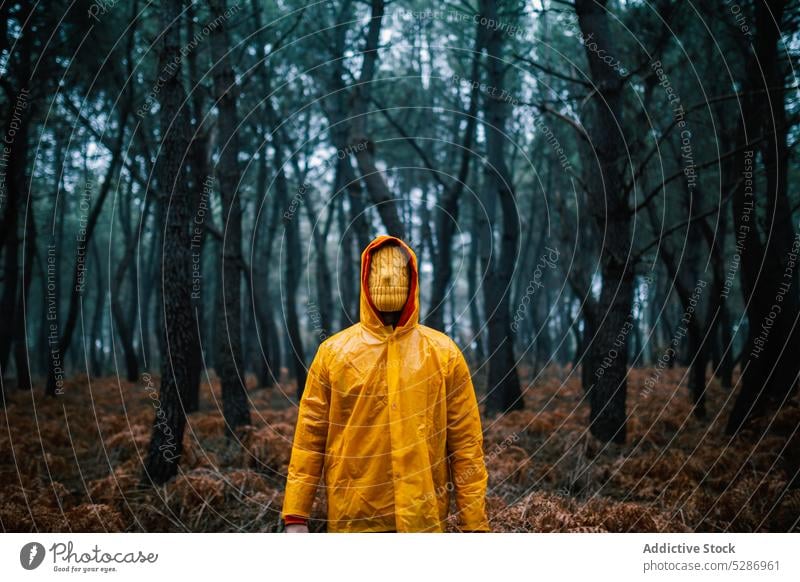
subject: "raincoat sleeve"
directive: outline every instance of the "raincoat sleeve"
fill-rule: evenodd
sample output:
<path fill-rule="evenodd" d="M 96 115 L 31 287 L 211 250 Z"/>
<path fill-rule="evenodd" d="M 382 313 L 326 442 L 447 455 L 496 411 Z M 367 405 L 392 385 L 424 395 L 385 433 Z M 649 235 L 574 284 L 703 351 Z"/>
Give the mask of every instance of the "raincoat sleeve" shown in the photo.
<path fill-rule="evenodd" d="M 284 519 L 289 516 L 309 517 L 315 497 L 316 489 L 322 473 L 327 438 L 330 395 L 330 385 L 328 375 L 328 366 L 324 353 L 324 344 L 318 351 L 309 370 L 307 379 L 300 405 L 287 479 L 282 515 Z"/>
<path fill-rule="evenodd" d="M 490 531 L 485 509 L 485 497 L 488 478 L 484 462 L 482 429 L 478 405 L 468 366 L 461 352 L 457 349 L 447 387 L 447 450 L 461 529 L 472 531 Z"/>

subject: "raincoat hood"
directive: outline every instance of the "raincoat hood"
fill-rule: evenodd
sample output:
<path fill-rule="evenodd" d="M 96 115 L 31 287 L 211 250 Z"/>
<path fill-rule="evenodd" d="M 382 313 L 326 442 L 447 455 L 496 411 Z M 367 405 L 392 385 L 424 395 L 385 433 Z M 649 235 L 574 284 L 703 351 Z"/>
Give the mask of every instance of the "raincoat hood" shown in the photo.
<path fill-rule="evenodd" d="M 361 268 L 360 321 L 361 325 L 374 335 L 381 338 L 394 334 L 400 336 L 419 323 L 419 307 L 420 303 L 419 294 L 417 257 L 411 248 L 403 241 L 396 237 L 382 234 L 369 243 L 362 253 L 361 258 Z M 408 255 L 410 276 L 408 298 L 395 328 L 384 324 L 379 311 L 375 306 L 369 292 L 368 280 L 370 269 L 370 262 L 375 251 L 387 244 L 394 244 L 398 246 Z"/>

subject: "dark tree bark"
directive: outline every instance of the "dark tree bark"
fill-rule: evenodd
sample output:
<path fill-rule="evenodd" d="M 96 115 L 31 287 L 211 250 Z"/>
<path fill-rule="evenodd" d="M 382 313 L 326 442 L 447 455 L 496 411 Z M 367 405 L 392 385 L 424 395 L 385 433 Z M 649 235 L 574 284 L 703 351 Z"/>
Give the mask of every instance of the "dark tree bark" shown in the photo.
<path fill-rule="evenodd" d="M 512 278 L 517 257 L 519 236 L 519 218 L 516 211 L 515 195 L 505 156 L 504 146 L 507 139 L 505 131 L 509 110 L 509 104 L 493 94 L 486 96 L 484 110 L 487 156 L 488 162 L 484 167 L 483 195 L 499 202 L 502 219 L 499 253 L 491 252 L 491 248 L 482 248 L 489 277 L 484 282 L 484 299 L 488 330 L 488 370 L 486 408 L 487 413 L 501 413 L 523 408 L 524 404 L 514 356 L 509 306 L 512 286 Z M 507 67 L 503 59 L 504 33 L 498 29 L 487 31 L 487 85 L 499 88 L 504 87 L 504 73 Z M 498 4 L 496 0 L 481 0 L 480 7 L 481 16 L 498 22 Z"/>
<path fill-rule="evenodd" d="M 84 342 L 87 359 L 91 364 L 90 369 L 96 375 L 102 375 L 103 371 L 102 340 L 102 326 L 106 295 L 104 292 L 104 278 L 102 265 L 96 238 L 91 241 L 91 257 L 96 266 L 97 273 L 94 278 L 95 288 L 95 300 L 93 303 L 93 310 L 91 325 L 88 336 L 80 338 Z"/>
<path fill-rule="evenodd" d="M 186 59 L 191 90 L 190 94 L 192 107 L 192 134 L 190 142 L 189 162 L 191 166 L 193 205 L 192 242 L 193 265 L 202 267 L 206 238 L 206 223 L 210 198 L 210 188 L 205 184 L 211 174 L 207 157 L 210 141 L 207 128 L 203 121 L 208 121 L 205 111 L 205 89 L 198 71 L 198 51 L 194 50 L 188 52 Z M 203 276 L 194 279 L 192 294 L 192 306 L 195 317 L 194 335 L 192 346 L 192 375 L 187 391 L 186 411 L 193 412 L 199 411 L 201 375 L 203 366 L 202 339 L 202 332 L 206 325 L 204 314 L 204 291 Z M 187 37 L 191 39 L 195 37 L 195 24 L 196 4 L 190 3 L 187 7 Z"/>
<path fill-rule="evenodd" d="M 721 354 L 720 360 L 715 367 L 717 369 L 720 382 L 723 388 L 727 389 L 731 389 L 733 385 L 734 354 L 733 349 L 733 336 L 731 328 L 731 322 L 730 311 L 727 302 L 723 302 L 721 306 L 718 330 L 719 338 L 719 346 Z"/>
<path fill-rule="evenodd" d="M 33 196 L 29 196 L 26 201 L 24 213 L 25 234 L 24 236 L 23 255 L 21 263 L 22 271 L 22 284 L 20 292 L 18 309 L 16 314 L 15 347 L 15 362 L 17 370 L 17 388 L 23 390 L 32 390 L 32 385 L 30 363 L 30 356 L 28 348 L 27 319 L 29 294 L 32 282 L 33 268 L 33 263 L 36 257 L 36 234 L 34 214 Z"/>
<path fill-rule="evenodd" d="M 630 255 L 631 235 L 631 212 L 624 194 L 624 166 L 626 157 L 622 110 L 622 82 L 618 74 L 597 55 L 619 55 L 612 36 L 605 0 L 576 0 L 575 7 L 583 38 L 592 38 L 599 50 L 595 52 L 586 46 L 586 54 L 594 89 L 591 101 L 593 106 L 591 123 L 586 123 L 596 155 L 602 189 L 589 193 L 588 208 L 602 240 L 601 263 L 602 286 L 597 307 L 598 318 L 595 337 L 592 342 L 592 364 L 595 368 L 588 391 L 590 406 L 591 433 L 601 441 L 625 442 L 626 433 L 627 351 L 627 334 L 630 324 L 633 290 L 633 274 Z"/>
<path fill-rule="evenodd" d="M 749 336 L 742 357 L 742 388 L 736 400 L 726 428 L 728 433 L 736 433 L 751 417 L 763 414 L 770 405 L 779 405 L 795 390 L 800 372 L 800 328 L 797 324 L 800 308 L 798 268 L 790 268 L 790 253 L 797 252 L 791 208 L 788 197 L 788 149 L 784 82 L 779 43 L 786 0 L 756 3 L 756 36 L 743 85 L 745 96 L 737 142 L 743 149 L 739 167 L 753 170 L 758 158 L 753 148 L 746 145 L 762 139 L 761 152 L 766 176 L 764 193 L 757 196 L 755 184 L 741 181 L 735 191 L 733 200 L 734 222 L 738 233 L 744 233 L 743 250 L 741 254 L 741 278 L 749 325 Z M 766 241 L 762 241 L 757 228 L 755 208 L 761 200 L 766 210 Z"/>
<path fill-rule="evenodd" d="M 468 299 L 471 333 L 475 344 L 474 353 L 475 359 L 480 362 L 484 361 L 486 352 L 485 347 L 484 333 L 478 298 L 479 292 L 479 285 L 480 250 L 483 241 L 480 235 L 482 222 L 479 218 L 482 209 L 478 208 L 478 204 L 473 202 L 472 207 L 470 238 L 467 261 Z"/>
<path fill-rule="evenodd" d="M 152 328 L 154 323 L 158 329 L 160 319 L 157 315 L 158 306 L 154 304 L 160 301 L 159 285 L 145 285 L 138 289 L 136 293 L 141 295 L 141 307 L 139 312 L 140 324 L 142 361 L 146 368 L 153 369 L 156 364 L 160 365 L 158 350 L 156 346 L 160 341 L 159 337 L 154 338 Z M 156 232 L 153 234 L 148 253 L 141 267 L 144 274 L 144 281 L 160 281 L 159 251 L 162 246 L 161 224 L 162 216 L 159 208 L 154 224 Z M 137 264 L 136 270 L 140 268 Z"/>
<path fill-rule="evenodd" d="M 134 273 L 134 278 L 130 280 L 130 295 L 129 302 L 135 305 L 137 293 L 137 279 L 135 275 L 136 269 L 130 269 L 135 255 L 139 240 L 136 234 L 131 227 L 130 221 L 120 213 L 120 220 L 123 224 L 121 229 L 125 235 L 126 239 L 124 252 L 117 265 L 111 283 L 111 308 L 113 321 L 117 328 L 117 332 L 123 352 L 127 381 L 134 382 L 138 380 L 139 372 L 139 363 L 134 344 L 135 311 L 126 315 L 123 305 L 123 296 L 122 289 L 126 275 L 129 270 Z M 147 219 L 150 204 L 153 197 L 146 197 L 140 220 L 144 223 Z M 133 195 L 131 189 L 129 189 L 129 205 Z"/>
<path fill-rule="evenodd" d="M 36 105 L 32 102 L 31 69 L 33 57 L 33 33 L 29 27 L 23 29 L 12 50 L 8 44 L 9 38 L 7 17 L 12 9 L 12 5 L 3 5 L 0 17 L 3 21 L 1 40 L 4 49 L 10 51 L 5 66 L 5 71 L 0 79 L 8 102 L 3 121 L 3 140 L 10 138 L 12 126 L 16 125 L 16 132 L 10 144 L 4 141 L 3 147 L 7 149 L 7 165 L 6 196 L 0 228 L 0 249 L 4 253 L 3 289 L 0 299 L 0 317 L 9 332 L 0 334 L 0 384 L 2 384 L 7 370 L 13 339 L 19 326 L 17 307 L 24 289 L 20 289 L 19 256 L 20 247 L 19 214 L 27 181 L 26 176 L 29 152 L 29 131 L 33 110 Z M 17 13 L 23 23 L 33 17 L 36 6 L 23 4 Z"/>
<path fill-rule="evenodd" d="M 19 297 L 19 212 L 25 184 L 25 168 L 27 167 L 29 114 L 25 109 L 13 107 L 8 112 L 3 135 L 7 135 L 16 115 L 20 116 L 18 129 L 8 156 L 9 178 L 7 182 L 7 195 L 1 233 L 5 258 L 3 273 L 3 291 L 0 297 L 0 317 L 9 330 L 15 330 Z M 1 333 L 0 338 L 0 373 L 6 374 L 14 333 Z M 30 97 L 27 89 L 23 88 L 14 93 L 14 103 L 25 103 Z M 30 34 L 25 33 L 22 39 L 29 39 Z M 29 43 L 22 42 L 23 48 Z M 28 60 L 23 55 L 22 60 Z"/>
<path fill-rule="evenodd" d="M 156 170 L 160 190 L 159 207 L 159 228 L 163 233 L 163 246 L 159 258 L 161 262 L 161 287 L 163 322 L 161 341 L 161 381 L 159 395 L 160 408 L 156 410 L 143 479 L 158 484 L 164 483 L 176 474 L 182 454 L 186 416 L 184 405 L 191 376 L 191 350 L 194 319 L 191 309 L 191 240 L 189 226 L 191 218 L 192 198 L 186 187 L 188 181 L 186 166 L 181 163 L 189 146 L 185 131 L 189 125 L 181 76 L 180 57 L 181 38 L 180 29 L 181 0 L 162 0 L 160 7 L 160 30 L 164 31 L 159 52 L 159 70 L 163 84 L 159 93 L 161 138 Z"/>
<path fill-rule="evenodd" d="M 241 177 L 238 159 L 240 149 L 237 130 L 238 118 L 236 101 L 237 89 L 231 63 L 230 43 L 228 35 L 227 4 L 226 0 L 212 0 L 211 11 L 216 21 L 223 22 L 212 33 L 211 42 L 213 58 L 216 63 L 213 74 L 214 87 L 218 109 L 219 140 L 221 148 L 217 170 L 222 205 L 223 229 L 220 293 L 221 303 L 217 305 L 216 360 L 215 365 L 222 387 L 223 410 L 227 428 L 232 437 L 240 427 L 250 424 L 250 414 L 243 367 L 241 328 L 241 239 L 242 235 L 241 204 L 238 187 Z"/>

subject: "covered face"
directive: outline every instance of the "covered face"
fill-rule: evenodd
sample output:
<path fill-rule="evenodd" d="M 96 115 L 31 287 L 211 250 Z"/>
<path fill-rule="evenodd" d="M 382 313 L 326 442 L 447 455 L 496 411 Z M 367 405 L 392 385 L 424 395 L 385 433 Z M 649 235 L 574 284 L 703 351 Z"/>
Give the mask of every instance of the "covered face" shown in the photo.
<path fill-rule="evenodd" d="M 406 303 L 409 294 L 410 280 L 408 265 L 410 256 L 397 244 L 386 244 L 379 247 L 372 252 L 369 265 L 368 282 L 369 293 L 376 310 L 383 312 L 394 312 L 402 310 Z"/>

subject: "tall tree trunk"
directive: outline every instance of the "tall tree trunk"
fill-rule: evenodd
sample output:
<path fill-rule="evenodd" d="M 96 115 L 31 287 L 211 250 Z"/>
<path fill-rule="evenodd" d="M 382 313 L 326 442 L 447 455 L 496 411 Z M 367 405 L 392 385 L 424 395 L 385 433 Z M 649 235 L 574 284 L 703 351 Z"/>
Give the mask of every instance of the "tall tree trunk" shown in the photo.
<path fill-rule="evenodd" d="M 329 206 L 329 215 L 324 225 L 316 218 L 320 216 L 316 211 L 310 197 L 308 196 L 303 200 L 310 227 L 313 231 L 315 258 L 317 304 L 315 309 L 309 304 L 309 314 L 315 333 L 320 341 L 330 334 L 332 330 L 333 306 L 332 290 L 334 286 L 332 280 L 327 252 L 327 240 L 335 209 Z"/>
<path fill-rule="evenodd" d="M 800 370 L 800 329 L 797 324 L 800 308 L 798 268 L 791 266 L 798 251 L 788 194 L 788 152 L 784 82 L 785 76 L 781 69 L 779 49 L 780 29 L 786 0 L 768 3 L 756 2 L 756 39 L 743 86 L 746 97 L 736 143 L 743 147 L 763 137 L 762 155 L 766 176 L 764 193 L 765 221 L 767 225 L 766 242 L 761 241 L 758 232 L 755 209 L 758 204 L 755 180 L 740 182 L 734 193 L 733 206 L 737 233 L 745 233 L 741 258 L 741 277 L 749 325 L 749 335 L 742 357 L 742 388 L 736 400 L 726 428 L 728 433 L 736 433 L 750 417 L 764 413 L 769 405 L 781 404 L 796 387 Z M 742 153 L 740 168 L 753 170 L 758 157 L 752 147 Z"/>
<path fill-rule="evenodd" d="M 481 234 L 482 222 L 479 217 L 483 216 L 483 210 L 477 207 L 478 203 L 472 203 L 470 238 L 467 261 L 468 300 L 471 332 L 475 345 L 474 354 L 476 361 L 483 362 L 486 354 L 483 327 L 478 298 L 479 290 L 479 280 L 480 250 L 483 242 Z"/>
<path fill-rule="evenodd" d="M 341 307 L 339 328 L 343 329 L 357 321 L 359 317 L 358 309 L 359 299 L 359 292 L 358 279 L 356 274 L 357 268 L 357 255 L 354 251 L 354 246 L 359 244 L 359 238 L 353 229 L 348 229 L 348 214 L 346 210 L 346 201 L 344 197 L 340 197 L 337 206 L 337 225 L 342 238 L 341 243 L 341 260 L 342 270 L 340 291 L 341 295 L 340 303 Z"/>
<path fill-rule="evenodd" d="M 222 388 L 223 411 L 228 431 L 233 436 L 240 427 L 250 424 L 250 414 L 243 367 L 241 327 L 241 241 L 242 233 L 241 202 L 238 189 L 241 176 L 238 159 L 239 149 L 239 140 L 237 132 L 238 118 L 236 99 L 238 89 L 235 83 L 231 59 L 226 0 L 213 0 L 210 4 L 215 21 L 223 23 L 212 32 L 211 43 L 213 57 L 216 62 L 213 78 L 219 112 L 218 121 L 221 150 L 217 168 L 222 206 L 223 226 L 221 277 L 221 302 L 218 306 L 216 323 L 217 327 L 216 367 Z"/>
<path fill-rule="evenodd" d="M 301 247 L 298 234 L 299 226 L 299 215 L 292 220 L 285 220 L 286 240 L 288 250 L 286 258 L 285 278 L 286 282 L 286 320 L 290 346 L 289 348 L 291 361 L 293 365 L 293 374 L 297 381 L 297 388 L 296 397 L 298 401 L 301 399 L 305 385 L 307 371 L 305 365 L 305 357 L 298 313 L 297 298 L 299 283 L 301 272 L 299 262 L 299 253 L 292 251 Z"/>
<path fill-rule="evenodd" d="M 158 401 L 161 405 L 156 411 L 143 478 L 157 484 L 163 484 L 176 474 L 183 450 L 183 438 L 186 419 L 184 405 L 187 387 L 191 378 L 191 350 L 194 318 L 191 309 L 191 239 L 189 230 L 192 198 L 186 187 L 188 180 L 186 168 L 182 161 L 189 145 L 185 132 L 189 124 L 181 75 L 180 56 L 181 39 L 180 28 L 181 0 L 162 0 L 160 7 L 160 28 L 163 32 L 159 54 L 159 70 L 163 83 L 160 93 L 160 127 L 161 141 L 156 170 L 161 196 L 159 200 L 160 219 L 159 228 L 163 233 L 163 245 L 160 257 L 163 324 L 161 350 L 161 381 Z"/>
<path fill-rule="evenodd" d="M 524 407 L 515 360 L 509 307 L 512 284 L 512 278 L 517 257 L 519 236 L 519 221 L 511 177 L 505 158 L 504 146 L 506 139 L 505 130 L 509 104 L 494 95 L 486 95 L 484 110 L 487 154 L 488 162 L 484 168 L 485 178 L 483 188 L 486 197 L 499 201 L 502 218 L 499 253 L 486 254 L 489 277 L 484 283 L 484 298 L 488 329 L 488 355 L 489 359 L 486 407 L 487 413 L 502 413 Z M 504 33 L 501 29 L 487 31 L 487 85 L 499 88 L 504 87 L 504 72 L 507 67 L 503 60 Z M 499 19 L 497 0 L 480 0 L 481 16 L 495 22 Z M 491 221 L 488 228 L 492 231 Z M 492 249 L 481 249 L 486 252 Z"/>
<path fill-rule="evenodd" d="M 284 282 L 286 299 L 284 308 L 288 345 L 287 353 L 291 364 L 291 372 L 297 382 L 296 399 L 300 400 L 305 386 L 307 370 L 305 364 L 305 357 L 298 312 L 297 297 L 301 273 L 300 254 L 297 250 L 301 248 L 299 237 L 299 225 L 300 219 L 299 208 L 289 209 L 294 199 L 290 199 L 288 183 L 285 172 L 285 149 L 290 149 L 284 129 L 280 125 L 278 112 L 271 98 L 265 101 L 267 118 L 272 131 L 272 136 L 274 153 L 273 162 L 275 174 L 276 207 L 281 213 L 287 250 L 285 260 Z M 302 197 L 298 200 L 302 204 Z"/>
<path fill-rule="evenodd" d="M 127 231 L 126 245 L 122 256 L 119 260 L 110 284 L 111 306 L 113 321 L 117 328 L 117 332 L 123 351 L 127 381 L 134 382 L 138 380 L 139 372 L 139 365 L 134 343 L 135 310 L 126 316 L 123 306 L 123 296 L 122 289 L 126 275 L 129 270 L 134 271 L 134 278 L 130 280 L 131 284 L 129 288 L 130 295 L 129 302 L 135 305 L 138 293 L 135 274 L 136 270 L 130 268 L 136 253 L 138 239 L 130 225 L 129 220 L 124 220 L 129 226 L 122 228 L 123 232 Z M 152 197 L 146 197 L 140 220 L 144 223 L 147 219 L 149 207 Z M 129 203 L 134 194 L 129 190 Z"/>
<path fill-rule="evenodd" d="M 9 130 L 12 124 L 19 124 L 15 137 L 8 154 L 8 163 L 10 178 L 7 182 L 7 196 L 5 204 L 1 236 L 4 244 L 3 290 L 0 299 L 0 317 L 7 329 L 15 330 L 19 297 L 19 219 L 20 205 L 25 186 L 25 173 L 27 168 L 29 115 L 27 102 L 30 98 L 30 93 L 25 89 L 21 89 L 14 96 L 14 104 L 9 110 L 4 129 L 3 135 L 9 135 Z M 6 374 L 14 333 L 1 333 L 0 338 L 0 374 Z M 31 33 L 25 32 L 22 38 L 29 39 Z"/>
<path fill-rule="evenodd" d="M 256 297 L 254 297 L 254 308 L 257 317 L 262 348 L 263 365 L 261 371 L 261 385 L 266 387 L 275 385 L 279 383 L 281 374 L 281 344 L 275 319 L 272 298 L 270 292 L 270 266 L 272 262 L 274 241 L 278 231 L 280 217 L 283 211 L 281 202 L 276 195 L 268 200 L 272 203 L 267 210 L 268 218 L 266 226 L 260 229 L 262 234 L 256 235 L 261 242 L 259 246 L 262 260 L 252 261 L 254 280 L 253 285 L 256 290 Z M 258 191 L 266 197 L 267 191 L 267 182 L 266 178 L 267 164 L 266 152 L 262 153 L 261 185 Z"/>
<path fill-rule="evenodd" d="M 103 349 L 102 326 L 106 296 L 103 291 L 104 285 L 103 269 L 96 238 L 91 241 L 91 253 L 92 261 L 96 264 L 97 274 L 94 278 L 95 284 L 95 300 L 93 303 L 94 310 L 92 316 L 92 321 L 86 348 L 87 359 L 91 364 L 90 368 L 95 375 L 102 376 L 103 364 L 102 355 Z"/>
<path fill-rule="evenodd" d="M 299 240 L 299 226 L 300 216 L 299 212 L 290 213 L 286 211 L 282 214 L 286 243 L 284 283 L 285 287 L 285 311 L 286 329 L 288 333 L 288 354 L 291 364 L 291 372 L 297 382 L 296 399 L 300 401 L 305 386 L 307 370 L 305 364 L 305 356 L 299 320 L 297 299 L 301 269 L 299 261 L 301 253 L 296 251 L 302 247 Z M 278 130 L 273 133 L 275 154 L 274 159 L 276 175 L 276 194 L 282 205 L 287 209 L 290 199 L 284 165 L 284 145 L 282 131 Z"/>
<path fill-rule="evenodd" d="M 733 369 L 734 353 L 733 338 L 731 330 L 731 324 L 730 311 L 726 300 L 721 304 L 718 331 L 721 356 L 718 366 L 718 376 L 722 387 L 726 389 L 731 389 L 733 385 Z"/>
<path fill-rule="evenodd" d="M 141 305 L 138 313 L 142 360 L 146 369 L 153 369 L 158 361 L 158 351 L 154 346 L 152 325 L 160 326 L 160 318 L 153 313 L 158 311 L 158 307 L 153 308 L 154 298 L 156 296 L 156 303 L 160 302 L 160 285 L 144 285 L 141 290 L 137 287 L 136 291 L 137 295 L 141 294 Z M 141 256 L 135 270 L 141 269 L 145 273 L 144 281 L 160 281 L 159 249 L 161 248 L 163 239 L 160 226 L 162 218 L 160 207 L 154 222 L 156 232 L 153 234 L 148 254 L 142 264 Z"/>
<path fill-rule="evenodd" d="M 592 364 L 595 368 L 588 391 L 590 405 L 590 432 L 601 441 L 625 442 L 626 433 L 627 351 L 627 330 L 629 330 L 633 295 L 633 271 L 630 263 L 631 215 L 624 191 L 625 147 L 622 110 L 622 81 L 615 71 L 605 63 L 599 55 L 619 55 L 612 37 L 605 0 L 576 0 L 575 7 L 583 38 L 592 38 L 595 44 L 587 42 L 586 53 L 594 89 L 592 122 L 587 124 L 594 149 L 603 189 L 589 194 L 589 214 L 594 217 L 602 241 L 601 260 L 602 285 L 597 308 L 597 327 L 592 346 Z M 588 44 L 596 45 L 597 51 L 590 50 Z"/>
<path fill-rule="evenodd" d="M 595 363 L 593 349 L 593 343 L 597 328 L 597 303 L 593 300 L 591 301 L 585 300 L 582 302 L 581 313 L 583 320 L 583 329 L 580 335 L 580 341 L 578 349 L 579 356 L 578 361 L 581 362 L 581 380 L 584 391 L 588 391 L 592 384 L 597 367 Z"/>
<path fill-rule="evenodd" d="M 188 71 L 193 121 L 188 160 L 191 165 L 193 207 L 192 240 L 193 284 L 192 293 L 192 307 L 195 319 L 193 331 L 191 380 L 187 390 L 186 411 L 193 412 L 199 411 L 201 374 L 203 366 L 202 333 L 206 325 L 205 314 L 203 277 L 195 269 L 201 272 L 206 240 L 206 222 L 210 214 L 211 181 L 207 154 L 210 140 L 208 130 L 204 123 L 209 121 L 204 107 L 205 101 L 205 91 L 197 65 L 198 51 L 192 49 L 186 57 Z M 187 37 L 191 39 L 195 37 L 195 24 L 194 20 L 197 9 L 196 3 L 190 3 L 187 7 Z"/>
<path fill-rule="evenodd" d="M 0 296 L 0 320 L 11 333 L 0 333 L 0 384 L 2 384 L 7 370 L 17 317 L 18 293 L 24 293 L 19 287 L 19 214 L 23 193 L 26 189 L 29 145 L 28 133 L 35 103 L 31 103 L 31 67 L 33 59 L 33 30 L 31 26 L 23 27 L 12 48 L 7 45 L 9 40 L 7 16 L 9 8 L 4 6 L 2 36 L 3 49 L 10 50 L 3 73 L 4 88 L 8 103 L 3 129 L 4 141 L 13 135 L 12 143 L 3 143 L 7 156 L 8 178 L 6 183 L 7 189 L 0 232 L 0 250 L 4 248 L 3 290 Z M 23 22 L 32 18 L 36 6 L 23 4 L 23 8 L 18 13 Z"/>
<path fill-rule="evenodd" d="M 36 235 L 34 213 L 33 196 L 29 196 L 25 205 L 24 216 L 25 230 L 22 263 L 22 284 L 19 299 L 19 304 L 16 315 L 15 360 L 17 371 L 17 388 L 23 390 L 32 390 L 30 362 L 30 356 L 28 348 L 27 319 L 27 307 L 33 272 L 33 264 L 36 258 Z"/>

